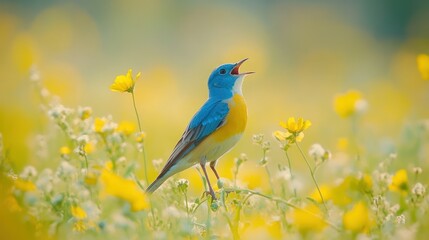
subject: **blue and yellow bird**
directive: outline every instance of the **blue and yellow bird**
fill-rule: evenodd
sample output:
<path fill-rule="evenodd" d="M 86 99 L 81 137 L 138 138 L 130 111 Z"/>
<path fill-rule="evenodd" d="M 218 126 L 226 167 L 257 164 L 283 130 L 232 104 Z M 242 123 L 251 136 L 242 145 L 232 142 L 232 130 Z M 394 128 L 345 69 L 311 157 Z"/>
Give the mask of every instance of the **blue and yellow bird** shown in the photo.
<path fill-rule="evenodd" d="M 201 108 L 194 116 L 173 151 L 166 164 L 157 178 L 146 190 L 149 194 L 153 192 L 164 182 L 171 176 L 195 165 L 200 164 L 206 178 L 211 196 L 214 200 L 216 198 L 208 177 L 205 164 L 210 163 L 210 167 L 219 180 L 219 176 L 215 168 L 217 160 L 234 146 L 239 140 L 244 132 L 247 120 L 247 107 L 242 92 L 242 84 L 245 76 L 254 72 L 239 73 L 239 69 L 243 62 L 247 61 L 247 58 L 233 64 L 224 64 L 215 69 L 211 74 L 208 80 L 209 98 Z"/>

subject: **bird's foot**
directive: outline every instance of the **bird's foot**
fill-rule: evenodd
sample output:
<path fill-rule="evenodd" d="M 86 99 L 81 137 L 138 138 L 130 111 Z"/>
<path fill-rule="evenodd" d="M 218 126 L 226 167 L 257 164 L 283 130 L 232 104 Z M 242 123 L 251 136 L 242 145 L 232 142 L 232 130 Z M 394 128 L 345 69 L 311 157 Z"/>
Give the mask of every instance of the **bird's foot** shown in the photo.
<path fill-rule="evenodd" d="M 210 194 L 212 201 L 214 200 L 217 200 L 216 196 L 213 190 L 211 191 L 205 191 L 203 195 L 205 196 L 209 196 Z"/>

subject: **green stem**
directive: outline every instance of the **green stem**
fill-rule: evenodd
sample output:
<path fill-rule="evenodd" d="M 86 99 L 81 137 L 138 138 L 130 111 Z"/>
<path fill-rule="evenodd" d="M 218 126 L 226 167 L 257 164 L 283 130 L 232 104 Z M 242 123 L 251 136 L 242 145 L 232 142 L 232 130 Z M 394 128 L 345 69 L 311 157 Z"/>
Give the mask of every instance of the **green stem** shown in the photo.
<path fill-rule="evenodd" d="M 84 155 L 85 161 L 85 166 L 88 171 L 89 166 L 88 161 L 88 159 L 86 153 L 86 151 Z"/>
<path fill-rule="evenodd" d="M 139 115 L 136 107 L 134 92 L 131 92 L 133 102 L 133 106 L 135 111 L 138 123 L 140 133 L 142 131 L 141 126 Z"/>
<path fill-rule="evenodd" d="M 142 131 L 140 119 L 137 109 L 136 105 L 134 92 L 131 92 L 132 97 L 133 105 L 137 120 L 139 129 L 140 134 Z M 142 147 L 143 159 L 144 165 L 145 179 L 147 184 L 149 183 L 148 179 L 147 168 L 147 159 L 144 145 L 142 143 Z"/>
<path fill-rule="evenodd" d="M 314 172 L 313 171 L 309 163 L 302 150 L 297 142 L 296 141 L 296 146 L 297 146 L 301 154 L 307 165 L 311 175 L 313 181 L 317 189 L 323 204 L 326 211 L 327 214 L 328 212 L 328 210 L 322 194 L 318 184 L 315 178 Z"/>
<path fill-rule="evenodd" d="M 187 195 L 185 191 L 183 191 L 184 196 L 185 200 L 185 204 L 187 215 L 188 219 L 189 217 L 189 209 Z"/>

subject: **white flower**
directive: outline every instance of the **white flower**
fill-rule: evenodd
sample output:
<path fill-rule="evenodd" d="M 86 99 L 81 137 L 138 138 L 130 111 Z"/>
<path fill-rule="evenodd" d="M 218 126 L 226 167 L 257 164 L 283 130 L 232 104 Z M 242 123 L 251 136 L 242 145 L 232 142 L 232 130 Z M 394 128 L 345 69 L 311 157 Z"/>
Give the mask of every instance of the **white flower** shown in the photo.
<path fill-rule="evenodd" d="M 62 161 L 60 164 L 60 165 L 57 170 L 57 175 L 59 176 L 63 176 L 65 177 L 70 176 L 76 172 L 76 168 L 70 164 L 70 163 L 66 161 Z"/>
<path fill-rule="evenodd" d="M 309 155 L 313 157 L 314 158 L 320 158 L 324 155 L 325 151 L 325 149 L 319 144 L 318 143 L 311 145 L 311 146 L 309 150 Z"/>
<path fill-rule="evenodd" d="M 416 183 L 412 189 L 412 193 L 417 196 L 420 197 L 422 197 L 425 193 L 426 190 L 424 186 L 419 182 L 417 183 Z"/>
<path fill-rule="evenodd" d="M 398 216 L 396 216 L 395 223 L 400 224 L 405 224 L 405 222 L 406 220 L 404 215 L 402 214 Z"/>
<path fill-rule="evenodd" d="M 368 108 L 368 103 L 367 101 L 363 99 L 360 99 L 355 102 L 355 106 L 354 106 L 357 113 L 362 113 L 366 112 L 366 111 Z"/>
<path fill-rule="evenodd" d="M 162 166 L 163 160 L 164 159 L 155 159 L 151 161 L 153 162 L 152 163 L 155 168 L 155 169 L 160 170 Z"/>
<path fill-rule="evenodd" d="M 286 181 L 287 181 L 291 180 L 291 176 L 290 171 L 288 168 L 285 168 L 285 169 L 278 171 L 275 178 L 279 180 Z"/>
<path fill-rule="evenodd" d="M 397 204 L 393 205 L 391 208 L 390 206 L 390 211 L 393 213 L 397 213 L 395 212 L 399 211 L 400 207 L 399 204 Z"/>
<path fill-rule="evenodd" d="M 76 141 L 77 141 L 79 145 L 84 145 L 89 142 L 89 136 L 87 135 L 82 135 L 78 137 L 77 137 Z"/>
<path fill-rule="evenodd" d="M 26 179 L 37 176 L 37 171 L 34 167 L 29 165 L 30 166 L 26 166 L 23 170 L 20 175 L 21 178 Z"/>
<path fill-rule="evenodd" d="M 40 80 L 40 74 L 36 66 L 34 65 L 32 65 L 30 69 L 30 81 L 35 82 L 39 82 Z"/>
<path fill-rule="evenodd" d="M 62 104 L 58 104 L 54 106 L 48 111 L 49 116 L 50 116 L 55 119 L 59 119 L 64 120 L 66 116 L 70 115 L 73 111 L 72 109 L 64 107 Z"/>
<path fill-rule="evenodd" d="M 254 144 L 258 144 L 258 145 L 262 144 L 262 143 L 264 136 L 263 134 L 256 134 L 252 136 L 252 140 Z"/>
<path fill-rule="evenodd" d="M 323 148 L 320 144 L 316 143 L 310 147 L 308 154 L 317 162 L 318 161 L 322 161 L 329 160 L 331 157 L 331 153 L 327 150 Z"/>
<path fill-rule="evenodd" d="M 94 221 L 98 219 L 101 213 L 101 211 L 95 203 L 89 200 L 87 201 L 86 201 L 82 204 L 82 208 L 84 209 L 87 214 L 88 219 L 92 220 Z"/>
<path fill-rule="evenodd" d="M 418 175 L 422 173 L 422 168 L 418 167 L 414 167 L 413 170 L 414 174 Z"/>
<path fill-rule="evenodd" d="M 40 174 L 36 182 L 36 184 L 37 188 L 43 191 L 48 193 L 52 191 L 53 190 L 53 186 L 52 182 L 53 178 L 53 171 L 50 169 L 44 169 Z"/>

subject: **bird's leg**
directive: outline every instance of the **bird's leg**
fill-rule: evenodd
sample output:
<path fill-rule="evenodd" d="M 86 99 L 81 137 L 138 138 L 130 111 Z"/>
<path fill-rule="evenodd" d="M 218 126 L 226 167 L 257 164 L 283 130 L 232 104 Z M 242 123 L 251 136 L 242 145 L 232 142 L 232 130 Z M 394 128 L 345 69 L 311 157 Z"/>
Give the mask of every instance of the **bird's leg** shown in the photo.
<path fill-rule="evenodd" d="M 216 162 L 218 161 L 213 161 L 210 163 L 210 167 L 214 173 L 217 179 L 218 180 L 219 180 L 219 176 L 215 168 Z"/>
<path fill-rule="evenodd" d="M 216 200 L 216 197 L 211 185 L 209 180 L 207 172 L 205 167 L 205 163 L 202 163 L 201 161 L 200 165 L 203 171 L 207 181 L 210 193 L 210 196 L 211 194 L 213 200 Z"/>

